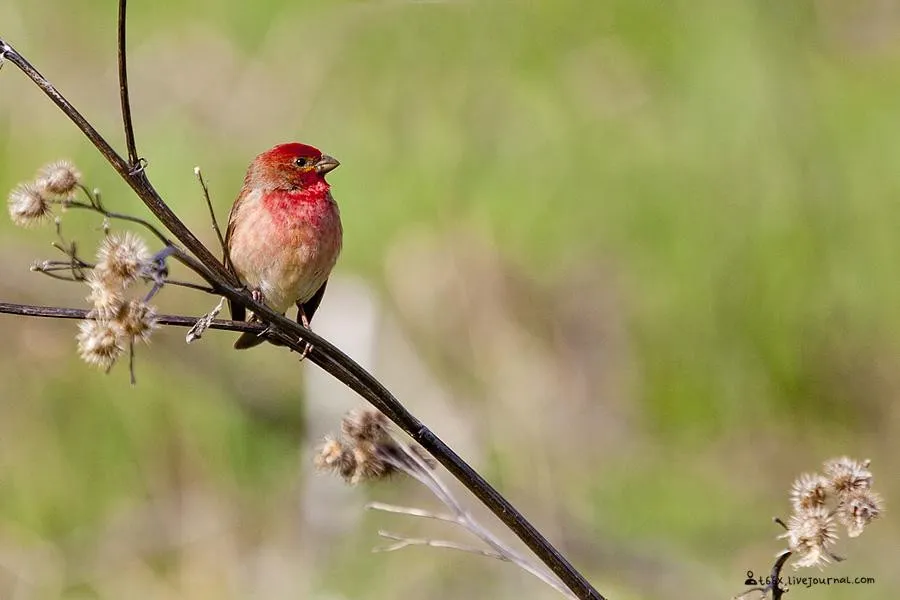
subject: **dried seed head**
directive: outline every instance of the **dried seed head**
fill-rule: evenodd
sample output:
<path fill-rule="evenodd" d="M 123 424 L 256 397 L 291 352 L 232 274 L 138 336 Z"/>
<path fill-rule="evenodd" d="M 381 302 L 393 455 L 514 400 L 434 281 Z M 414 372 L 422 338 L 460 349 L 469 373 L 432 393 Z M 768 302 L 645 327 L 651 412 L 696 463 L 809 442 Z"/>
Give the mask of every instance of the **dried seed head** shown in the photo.
<path fill-rule="evenodd" d="M 147 343 L 153 330 L 157 327 L 156 314 L 156 309 L 140 300 L 130 300 L 122 306 L 116 317 L 115 322 L 129 339 L 138 339 Z"/>
<path fill-rule="evenodd" d="M 86 279 L 87 284 L 90 290 L 90 294 L 87 298 L 93 305 L 98 317 L 106 319 L 111 319 L 118 314 L 124 303 L 123 289 L 121 285 L 116 282 L 111 282 L 95 270 L 89 273 Z"/>
<path fill-rule="evenodd" d="M 82 359 L 89 364 L 105 369 L 109 369 L 124 351 L 124 347 L 121 330 L 109 321 L 102 320 L 86 319 L 80 323 L 77 339 L 79 353 Z"/>
<path fill-rule="evenodd" d="M 356 409 L 348 412 L 342 421 L 342 433 L 349 439 L 358 442 L 382 443 L 390 438 L 387 418 L 381 412 L 374 409 Z"/>
<path fill-rule="evenodd" d="M 74 165 L 70 162 L 65 160 L 61 160 L 46 165 L 39 170 L 36 180 L 36 185 L 45 193 L 62 196 L 72 196 L 81 179 L 81 175 Z"/>
<path fill-rule="evenodd" d="M 790 519 L 787 532 L 779 537 L 788 539 L 789 549 L 799 558 L 794 563 L 795 568 L 814 566 L 822 566 L 831 561 L 833 557 L 827 549 L 838 539 L 833 519 L 827 510 L 823 507 L 817 507 L 794 514 Z"/>
<path fill-rule="evenodd" d="M 50 208 L 46 198 L 34 184 L 28 183 L 20 183 L 11 192 L 8 199 L 8 208 L 10 217 L 14 224 L 25 227 L 38 224 L 50 215 Z"/>
<path fill-rule="evenodd" d="M 846 528 L 849 537 L 858 537 L 872 520 L 878 517 L 883 509 L 883 501 L 879 495 L 869 489 L 859 489 L 849 493 L 839 507 L 837 515 L 839 520 Z"/>
<path fill-rule="evenodd" d="M 111 284 L 119 284 L 125 287 L 139 278 L 151 258 L 148 247 L 141 238 L 129 231 L 121 235 L 112 234 L 105 238 L 98 251 L 98 261 L 95 270 L 99 277 L 105 279 Z"/>
<path fill-rule="evenodd" d="M 336 472 L 347 481 L 350 481 L 353 477 L 357 467 L 353 451 L 339 440 L 329 436 L 325 438 L 323 444 L 319 447 L 314 461 L 316 468 L 322 471 L 327 471 Z"/>
<path fill-rule="evenodd" d="M 366 481 L 373 481 L 385 478 L 390 475 L 395 471 L 394 467 L 382 460 L 378 454 L 378 449 L 374 444 L 367 442 L 361 442 L 353 447 L 353 455 L 356 467 L 350 482 L 353 485 Z"/>
<path fill-rule="evenodd" d="M 800 512 L 817 507 L 824 506 L 827 498 L 829 483 L 825 478 L 817 474 L 802 474 L 793 484 L 791 492 L 791 501 L 795 512 Z"/>
<path fill-rule="evenodd" d="M 868 460 L 861 463 L 848 457 L 828 460 L 824 465 L 824 473 L 829 482 L 830 489 L 840 496 L 846 495 L 856 490 L 867 489 L 871 486 L 873 476 L 868 468 L 870 463 Z"/>

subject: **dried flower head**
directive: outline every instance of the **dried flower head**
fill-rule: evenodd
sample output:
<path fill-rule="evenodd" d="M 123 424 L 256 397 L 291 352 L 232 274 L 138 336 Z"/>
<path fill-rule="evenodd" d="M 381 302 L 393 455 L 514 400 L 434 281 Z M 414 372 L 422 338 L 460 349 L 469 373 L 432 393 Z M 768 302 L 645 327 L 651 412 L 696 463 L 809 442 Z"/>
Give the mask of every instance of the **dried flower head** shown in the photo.
<path fill-rule="evenodd" d="M 364 442 L 381 443 L 390 438 L 388 421 L 385 415 L 373 408 L 351 410 L 347 413 L 342 421 L 342 433 L 349 439 L 358 442 Z"/>
<path fill-rule="evenodd" d="M 833 545 L 837 538 L 836 528 L 831 514 L 823 507 L 818 507 L 796 513 L 790 518 L 787 532 L 779 537 L 788 539 L 789 549 L 799 558 L 794 564 L 794 568 L 814 566 L 823 566 L 835 558 L 828 550 L 829 546 Z"/>
<path fill-rule="evenodd" d="M 90 294 L 87 298 L 93 305 L 98 317 L 106 319 L 110 319 L 118 314 L 124 303 L 124 299 L 122 286 L 116 283 L 111 282 L 96 271 L 91 271 L 85 279 L 90 290 Z"/>
<path fill-rule="evenodd" d="M 338 473 L 345 480 L 350 481 L 353 477 L 357 466 L 353 451 L 338 439 L 328 436 L 319 448 L 315 458 L 315 467 L 321 471 L 329 471 Z"/>
<path fill-rule="evenodd" d="M 130 339 L 138 339 L 147 343 L 153 330 L 157 327 L 156 312 L 155 308 L 147 304 L 141 300 L 130 300 L 122 306 L 115 320 L 117 325 L 120 326 L 125 335 Z"/>
<path fill-rule="evenodd" d="M 110 285 L 120 285 L 124 287 L 132 283 L 140 277 L 149 262 L 151 257 L 148 247 L 140 237 L 129 231 L 119 235 L 115 234 L 107 236 L 102 243 L 98 251 L 98 262 L 94 270 L 98 276 L 108 281 Z"/>
<path fill-rule="evenodd" d="M 848 457 L 828 460 L 824 465 L 824 473 L 829 482 L 829 486 L 837 495 L 842 496 L 859 489 L 868 489 L 871 485 L 873 476 L 869 469 L 870 461 L 859 462 Z"/>
<path fill-rule="evenodd" d="M 124 350 L 121 329 L 109 321 L 89 318 L 81 322 L 77 339 L 79 353 L 82 359 L 89 364 L 108 370 L 122 354 Z"/>
<path fill-rule="evenodd" d="M 883 509 L 883 501 L 879 495 L 869 489 L 860 489 L 849 493 L 845 498 L 838 509 L 837 515 L 839 520 L 846 528 L 849 537 L 858 537 L 872 520 L 878 517 Z"/>
<path fill-rule="evenodd" d="M 791 493 L 791 501 L 795 512 L 800 512 L 817 507 L 825 506 L 828 494 L 829 482 L 825 478 L 818 474 L 808 474 L 804 473 L 793 483 Z"/>
<path fill-rule="evenodd" d="M 74 192 L 81 179 L 81 175 L 74 165 L 70 162 L 65 160 L 61 160 L 46 165 L 39 170 L 36 180 L 36 185 L 45 193 L 61 196 L 71 196 Z"/>
<path fill-rule="evenodd" d="M 11 219 L 15 225 L 26 227 L 38 224 L 50 215 L 50 208 L 46 198 L 34 184 L 28 183 L 20 183 L 11 192 L 8 199 L 8 208 Z"/>
<path fill-rule="evenodd" d="M 394 473 L 396 470 L 392 465 L 384 461 L 379 455 L 379 449 L 375 444 L 367 442 L 361 442 L 353 447 L 353 454 L 356 465 L 355 470 L 350 482 L 353 486 L 364 481 L 373 481 L 382 479 Z"/>

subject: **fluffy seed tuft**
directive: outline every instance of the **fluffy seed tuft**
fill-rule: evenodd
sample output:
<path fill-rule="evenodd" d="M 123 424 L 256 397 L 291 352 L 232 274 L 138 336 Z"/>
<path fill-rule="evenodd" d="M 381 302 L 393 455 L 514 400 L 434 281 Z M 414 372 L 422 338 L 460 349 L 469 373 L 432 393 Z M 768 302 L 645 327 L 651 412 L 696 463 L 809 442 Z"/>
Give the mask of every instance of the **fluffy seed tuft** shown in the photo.
<path fill-rule="evenodd" d="M 318 470 L 334 472 L 338 473 L 341 477 L 347 481 L 353 480 L 357 467 L 354 452 L 341 441 L 330 436 L 325 438 L 323 443 L 318 450 L 315 459 L 315 465 Z"/>
<path fill-rule="evenodd" d="M 95 320 L 90 318 L 81 322 L 78 335 L 76 337 L 78 344 L 79 355 L 86 363 L 108 370 L 123 353 L 125 348 L 122 337 L 122 330 L 109 321 L 103 320 Z"/>
<path fill-rule="evenodd" d="M 390 438 L 388 427 L 388 421 L 385 415 L 374 409 L 356 409 L 348 412 L 342 421 L 342 432 L 348 439 L 360 442 L 380 443 Z"/>
<path fill-rule="evenodd" d="M 837 513 L 838 519 L 847 528 L 848 537 L 858 537 L 869 523 L 880 515 L 883 508 L 883 501 L 878 494 L 868 489 L 860 489 L 849 493 L 840 506 Z"/>
<path fill-rule="evenodd" d="M 38 187 L 31 183 L 20 183 L 11 192 L 8 199 L 8 208 L 11 220 L 18 226 L 27 227 L 39 224 L 51 214 L 49 205 L 47 200 Z"/>
<path fill-rule="evenodd" d="M 816 566 L 823 566 L 835 558 L 827 549 L 838 539 L 833 518 L 825 507 L 817 507 L 812 509 L 797 513 L 790 518 L 787 532 L 779 537 L 788 539 L 789 549 L 799 558 L 794 564 L 795 569 L 803 567 Z"/>
<path fill-rule="evenodd" d="M 157 327 L 156 312 L 155 308 L 140 300 L 130 300 L 121 307 L 115 319 L 116 323 L 122 330 L 128 339 L 139 340 L 148 343 L 153 330 Z"/>
<path fill-rule="evenodd" d="M 828 496 L 829 482 L 822 475 L 804 473 L 793 483 L 791 493 L 791 501 L 795 512 L 800 512 L 825 505 Z"/>
<path fill-rule="evenodd" d="M 124 304 L 123 287 L 116 282 L 111 282 L 100 273 L 93 269 L 88 275 L 86 279 L 87 284 L 90 290 L 90 294 L 87 298 L 93 305 L 98 316 L 103 319 L 111 319 L 119 313 Z"/>
<path fill-rule="evenodd" d="M 842 497 L 856 490 L 869 489 L 871 485 L 873 477 L 869 469 L 869 461 L 859 462 L 848 457 L 828 460 L 824 465 L 824 475 L 828 479 L 830 489 L 836 494 Z"/>
<path fill-rule="evenodd" d="M 151 258 L 149 250 L 144 241 L 132 232 L 128 231 L 120 235 L 116 234 L 108 235 L 101 244 L 97 255 L 98 260 L 95 270 L 96 275 L 105 280 L 111 285 L 120 285 L 124 288 L 138 279 L 144 271 Z"/>
<path fill-rule="evenodd" d="M 71 162 L 65 160 L 61 160 L 46 165 L 39 170 L 35 183 L 39 189 L 45 193 L 60 196 L 71 197 L 75 191 L 81 180 L 81 174 Z"/>
<path fill-rule="evenodd" d="M 415 444 L 404 445 L 391 434 L 388 421 L 384 414 L 374 409 L 359 409 L 348 412 L 342 421 L 342 436 L 338 438 L 328 436 L 318 450 L 315 459 L 316 466 L 319 470 L 339 473 L 351 485 L 369 481 L 381 480 L 399 471 L 415 476 L 424 468 L 429 469 L 434 468 L 436 463 L 422 448 Z M 414 456 L 422 461 L 417 461 Z"/>

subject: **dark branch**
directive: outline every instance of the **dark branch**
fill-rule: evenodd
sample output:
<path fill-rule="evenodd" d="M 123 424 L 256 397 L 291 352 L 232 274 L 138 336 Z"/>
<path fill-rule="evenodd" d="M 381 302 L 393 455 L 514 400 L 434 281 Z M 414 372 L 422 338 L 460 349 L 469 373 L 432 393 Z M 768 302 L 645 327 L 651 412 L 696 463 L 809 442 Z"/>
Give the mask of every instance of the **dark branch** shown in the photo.
<path fill-rule="evenodd" d="M 170 209 L 150 183 L 143 169 L 137 169 L 122 159 L 96 130 L 30 63 L 8 44 L 0 38 L 0 53 L 30 78 L 80 129 L 142 200 L 149 209 L 194 256 L 173 245 L 172 255 L 207 281 L 214 292 L 253 311 L 266 326 L 261 328 L 268 339 L 280 342 L 298 353 L 303 352 L 307 342 L 314 346 L 308 358 L 375 406 L 430 453 L 477 497 L 504 523 L 582 600 L 605 600 L 587 581 L 532 524 L 485 480 L 427 427 L 413 415 L 375 378 L 331 343 L 293 321 L 256 302 L 240 286 L 239 282 Z"/>
<path fill-rule="evenodd" d="M 136 170 L 113 149 L 110 145 L 70 102 L 17 51 L 0 37 L 0 54 L 24 73 L 60 108 L 107 160 L 151 211 L 164 225 L 200 262 L 204 278 L 213 277 L 234 286 L 239 285 L 237 280 L 172 211 L 159 195 L 150 183 L 143 169 Z"/>
<path fill-rule="evenodd" d="M 781 587 L 780 582 L 781 572 L 785 564 L 792 554 L 790 551 L 786 551 L 778 556 L 770 574 L 770 583 L 769 585 L 772 592 L 772 600 L 780 600 L 783 595 L 787 590 Z"/>
<path fill-rule="evenodd" d="M 126 28 L 126 8 L 127 0 L 119 0 L 118 23 L 118 70 L 120 89 L 121 106 L 129 165 L 134 169 L 139 166 L 132 121 L 127 75 Z"/>
<path fill-rule="evenodd" d="M 56 307 L 0 302 L 0 314 L 8 314 L 35 317 L 82 320 L 91 318 L 87 309 Z M 266 327 L 259 323 L 250 323 L 241 321 L 221 320 L 212 320 L 208 329 L 213 329 L 240 332 L 262 332 Z M 160 325 L 182 327 L 192 327 L 197 322 L 198 317 L 176 315 L 159 315 L 156 320 Z"/>

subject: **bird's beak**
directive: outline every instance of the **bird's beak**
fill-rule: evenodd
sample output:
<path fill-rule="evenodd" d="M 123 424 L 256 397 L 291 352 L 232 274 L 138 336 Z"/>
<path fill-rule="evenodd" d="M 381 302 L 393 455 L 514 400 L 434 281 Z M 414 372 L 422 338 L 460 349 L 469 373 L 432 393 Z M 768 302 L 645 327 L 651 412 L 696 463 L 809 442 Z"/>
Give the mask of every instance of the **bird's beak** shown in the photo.
<path fill-rule="evenodd" d="M 330 172 L 340 166 L 340 164 L 338 160 L 330 156 L 323 154 L 319 160 L 315 164 L 315 169 L 318 174 L 323 175 Z"/>

